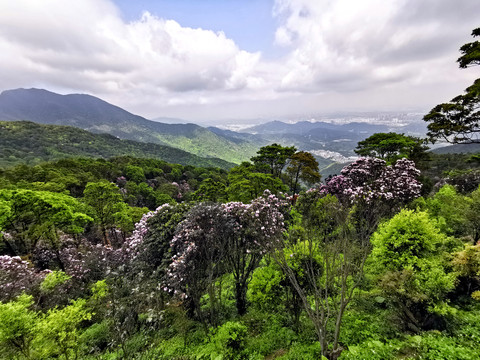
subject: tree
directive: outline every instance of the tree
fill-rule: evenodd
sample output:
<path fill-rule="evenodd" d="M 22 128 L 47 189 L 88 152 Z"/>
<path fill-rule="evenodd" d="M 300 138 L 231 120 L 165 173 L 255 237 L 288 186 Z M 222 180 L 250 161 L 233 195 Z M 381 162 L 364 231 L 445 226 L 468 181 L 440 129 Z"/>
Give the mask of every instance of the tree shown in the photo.
<path fill-rule="evenodd" d="M 255 200 L 250 204 L 235 202 L 220 205 L 216 204 L 201 204 L 191 210 L 184 221 L 178 225 L 175 237 L 171 240 L 171 247 L 174 251 L 173 260 L 169 267 L 170 284 L 176 290 L 186 294 L 195 301 L 198 308 L 200 297 L 218 276 L 228 272 L 232 273 L 235 284 L 235 296 L 238 315 L 245 314 L 247 307 L 246 299 L 247 287 L 253 272 L 263 257 L 267 244 L 278 241 L 281 237 L 284 229 L 282 208 L 287 204 L 267 191 L 264 196 Z"/>
<path fill-rule="evenodd" d="M 80 344 L 80 324 L 85 321 L 91 319 L 92 315 L 87 306 L 86 299 L 77 299 L 67 306 L 60 309 L 57 308 L 51 309 L 39 320 L 36 326 L 36 331 L 38 331 L 37 341 L 42 345 L 41 350 L 47 358 L 53 355 L 63 355 L 66 360 L 78 358 L 78 351 Z"/>
<path fill-rule="evenodd" d="M 49 243 L 55 248 L 59 247 L 59 231 L 69 234 L 78 234 L 83 232 L 86 225 L 93 220 L 87 213 L 86 206 L 76 199 L 64 194 L 53 193 L 45 191 L 17 190 L 0 190 L 0 198 L 4 199 L 2 207 L 10 206 L 4 213 L 3 226 L 3 230 L 9 235 L 4 238 L 6 244 L 15 255 L 24 255 L 31 254 L 41 239 Z"/>
<path fill-rule="evenodd" d="M 359 155 L 379 158 L 391 163 L 395 162 L 396 160 L 404 157 L 417 162 L 427 156 L 426 150 L 429 150 L 423 143 L 422 139 L 411 136 L 391 132 L 389 133 L 377 133 L 358 143 L 357 147 L 354 151 Z"/>
<path fill-rule="evenodd" d="M 97 220 L 100 226 L 104 242 L 105 245 L 112 246 L 111 242 L 108 236 L 108 232 L 115 224 L 115 218 L 117 213 L 122 212 L 127 205 L 123 201 L 123 199 L 119 189 L 115 184 L 107 181 L 100 181 L 102 182 L 90 183 L 87 184 L 84 191 L 84 201 L 94 209 Z"/>
<path fill-rule="evenodd" d="M 342 175 L 333 177 L 327 184 L 301 194 L 295 208 L 301 216 L 289 229 L 286 242 L 273 242 L 272 256 L 278 262 L 302 301 L 303 307 L 313 325 L 324 356 L 330 359 L 337 359 L 342 349 L 339 342 L 342 321 L 346 308 L 355 296 L 355 291 L 363 279 L 363 268 L 367 257 L 370 252 L 370 237 L 381 220 L 395 209 L 419 195 L 421 186 L 415 178 L 420 174 L 411 161 L 403 159 L 388 167 L 383 159 L 363 158 L 343 168 Z"/>
<path fill-rule="evenodd" d="M 285 165 L 288 159 L 295 153 L 296 149 L 295 147 L 282 147 L 281 145 L 274 143 L 274 144 L 262 147 L 261 147 L 257 153 L 258 155 L 251 158 L 251 160 L 257 168 L 257 172 L 258 171 L 269 173 L 274 177 L 279 178 Z"/>
<path fill-rule="evenodd" d="M 216 202 L 225 200 L 227 198 L 226 189 L 226 185 L 220 181 L 216 181 L 211 178 L 204 179 L 194 194 L 194 198 L 195 198 L 201 201 L 209 201 Z"/>
<path fill-rule="evenodd" d="M 6 358 L 15 359 L 17 354 L 21 354 L 27 359 L 31 359 L 31 345 L 36 333 L 36 324 L 38 316 L 36 312 L 31 310 L 34 303 L 32 295 L 21 294 L 15 301 L 4 303 L 0 303 L 0 350 Z"/>
<path fill-rule="evenodd" d="M 446 302 L 446 294 L 454 288 L 456 276 L 454 273 L 447 273 L 441 256 L 441 250 L 446 238 L 433 224 L 427 213 L 408 210 L 403 210 L 381 226 L 371 239 L 373 246 L 372 256 L 380 274 L 380 286 L 393 306 L 397 311 L 405 327 L 416 332 L 436 326 L 436 315 L 442 315 L 449 312 Z"/>
<path fill-rule="evenodd" d="M 337 359 L 342 350 L 339 343 L 341 326 L 344 313 L 363 277 L 363 267 L 370 248 L 368 239 L 357 239 L 351 216 L 351 208 L 342 204 L 336 197 L 326 194 L 308 206 L 298 206 L 301 216 L 298 223 L 289 230 L 286 241 L 274 243 L 272 255 L 283 271 L 297 293 L 308 317 L 314 326 L 318 341 L 321 347 L 321 355 L 331 359 Z M 299 203 L 306 199 L 299 197 Z"/>
<path fill-rule="evenodd" d="M 320 181 L 321 177 L 319 173 L 318 163 L 311 153 L 303 151 L 301 151 L 292 155 L 290 158 L 289 164 L 286 171 L 290 179 L 290 189 L 291 193 L 296 195 L 299 183 L 299 180 L 301 180 L 308 185 L 312 185 L 315 183 Z"/>
<path fill-rule="evenodd" d="M 435 142 L 437 139 L 442 138 L 451 143 L 480 143 L 480 139 L 478 135 L 480 132 L 480 79 L 476 79 L 473 84 L 465 90 L 465 94 L 453 98 L 450 102 L 437 105 L 424 117 L 425 122 L 429 122 L 427 135 L 430 137 L 430 141 Z M 463 55 L 457 60 L 461 69 L 480 64 L 480 45 L 479 40 L 462 46 L 460 50 Z M 480 28 L 473 29 L 472 36 L 475 37 L 480 36 Z"/>
<path fill-rule="evenodd" d="M 279 178 L 275 177 L 271 174 L 260 173 L 255 166 L 248 162 L 245 162 L 231 169 L 228 176 L 229 185 L 227 189 L 228 198 L 232 201 L 240 201 L 246 203 L 262 195 L 264 191 L 268 189 L 275 194 L 284 191 L 288 189 Z"/>
<path fill-rule="evenodd" d="M 463 55 L 457 60 L 460 68 L 466 68 L 470 66 L 476 65 L 480 65 L 480 44 L 479 40 L 474 42 L 465 44 L 459 49 Z M 480 28 L 477 28 L 472 31 L 472 36 L 475 37 L 480 36 Z"/>

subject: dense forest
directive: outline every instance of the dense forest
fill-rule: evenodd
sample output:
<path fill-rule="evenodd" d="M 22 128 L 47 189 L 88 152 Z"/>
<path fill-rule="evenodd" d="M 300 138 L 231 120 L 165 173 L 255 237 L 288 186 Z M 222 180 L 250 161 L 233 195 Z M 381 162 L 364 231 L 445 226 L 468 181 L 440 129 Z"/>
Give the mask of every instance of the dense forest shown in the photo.
<path fill-rule="evenodd" d="M 424 155 L 408 161 L 408 138 L 400 135 L 396 150 L 360 159 L 321 183 L 316 160 L 308 153 L 276 144 L 263 147 L 250 161 L 227 170 L 170 164 L 162 160 L 122 157 L 108 159 L 74 158 L 5 168 L 0 171 L 1 240 L 0 245 L 0 355 L 8 359 L 318 359 L 397 359 L 471 359 L 479 357 L 480 311 L 480 200 L 478 160 L 475 156 Z M 358 145 L 358 151 L 375 150 L 375 136 Z"/>
<path fill-rule="evenodd" d="M 69 157 L 84 157 L 107 158 L 118 156 L 127 156 L 154 158 L 185 165 L 194 165 L 204 167 L 218 167 L 226 169 L 231 168 L 233 164 L 217 158 L 203 158 L 182 150 L 158 144 L 140 142 L 129 140 L 123 140 L 108 134 L 96 134 L 77 128 L 69 126 L 51 125 L 44 125 L 26 121 L 0 121 L 0 167 L 8 167 L 20 164 L 36 165 L 42 162 L 61 159 Z"/>

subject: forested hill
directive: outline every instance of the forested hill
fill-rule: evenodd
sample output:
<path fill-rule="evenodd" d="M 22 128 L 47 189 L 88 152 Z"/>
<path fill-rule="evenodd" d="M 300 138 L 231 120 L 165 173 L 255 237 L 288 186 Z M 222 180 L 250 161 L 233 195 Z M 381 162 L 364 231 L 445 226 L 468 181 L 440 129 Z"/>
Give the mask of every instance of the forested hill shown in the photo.
<path fill-rule="evenodd" d="M 225 160 L 238 163 L 250 159 L 261 145 L 254 142 L 245 140 L 235 142 L 230 139 L 195 124 L 166 124 L 148 120 L 90 95 L 78 94 L 61 95 L 41 89 L 17 89 L 5 91 L 0 94 L 0 120 L 26 120 L 42 124 L 65 125 L 73 126 L 96 133 L 108 133 L 123 139 L 154 143 L 175 147 L 203 157 L 220 157 Z"/>
<path fill-rule="evenodd" d="M 225 169 L 231 168 L 234 164 L 217 158 L 203 158 L 181 150 L 166 146 L 120 139 L 108 134 L 95 134 L 69 126 L 49 125 L 42 125 L 25 121 L 0 121 L 0 167 L 6 167 L 22 163 L 27 164 L 35 164 L 40 162 L 72 157 L 85 157 L 106 158 L 127 155 L 137 157 L 149 157 L 183 165 L 192 165 L 204 167 L 219 167 Z"/>

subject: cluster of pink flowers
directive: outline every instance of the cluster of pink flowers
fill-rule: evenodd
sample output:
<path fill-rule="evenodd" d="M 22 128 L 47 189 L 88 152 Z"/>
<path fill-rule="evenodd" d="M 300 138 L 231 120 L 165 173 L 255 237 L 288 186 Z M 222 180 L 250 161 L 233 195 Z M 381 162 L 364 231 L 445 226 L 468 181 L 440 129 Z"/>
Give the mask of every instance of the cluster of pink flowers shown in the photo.
<path fill-rule="evenodd" d="M 182 199 L 186 193 L 190 191 L 190 187 L 188 183 L 184 180 L 182 180 L 178 183 L 176 182 L 172 182 L 172 186 L 173 185 L 178 188 L 178 192 L 176 196 L 177 199 Z"/>
<path fill-rule="evenodd" d="M 209 205 L 201 204 L 201 211 L 192 211 L 183 222 L 179 224 L 176 234 L 170 244 L 174 254 L 167 273 L 168 284 L 166 288 L 182 295 L 188 281 L 188 274 L 193 271 L 200 270 L 197 260 L 200 256 L 204 261 L 208 261 L 208 256 L 219 256 L 218 261 L 223 261 L 222 253 L 233 251 L 239 251 L 248 256 L 263 255 L 268 247 L 267 242 L 279 240 L 285 230 L 283 212 L 288 206 L 288 202 L 280 199 L 273 195 L 267 190 L 264 195 L 248 204 L 237 202 Z"/>
<path fill-rule="evenodd" d="M 36 271 L 32 264 L 23 260 L 17 256 L 12 257 L 7 255 L 0 256 L 0 301 L 7 301 L 12 299 L 24 292 L 29 292 L 40 284 L 48 273 L 51 272 L 49 270 L 41 271 Z"/>
<path fill-rule="evenodd" d="M 141 251 L 139 247 L 143 240 L 149 229 L 148 224 L 148 220 L 160 212 L 167 211 L 173 206 L 167 203 L 158 207 L 158 208 L 143 215 L 139 222 L 135 225 L 135 229 L 130 237 L 126 241 L 123 246 L 122 251 L 125 257 L 129 259 L 133 259 L 138 256 L 138 252 Z"/>
<path fill-rule="evenodd" d="M 362 158 L 343 168 L 341 174 L 330 179 L 326 184 L 315 189 L 311 189 L 306 193 L 311 194 L 316 192 L 320 195 L 330 194 L 335 195 L 341 200 L 352 202 L 359 199 L 363 200 L 367 203 L 371 203 L 376 200 L 380 200 L 405 202 L 420 196 L 421 192 L 421 184 L 417 179 L 420 174 L 419 170 L 415 168 L 414 162 L 406 159 L 400 159 L 393 165 L 387 166 L 384 160 L 373 158 Z"/>

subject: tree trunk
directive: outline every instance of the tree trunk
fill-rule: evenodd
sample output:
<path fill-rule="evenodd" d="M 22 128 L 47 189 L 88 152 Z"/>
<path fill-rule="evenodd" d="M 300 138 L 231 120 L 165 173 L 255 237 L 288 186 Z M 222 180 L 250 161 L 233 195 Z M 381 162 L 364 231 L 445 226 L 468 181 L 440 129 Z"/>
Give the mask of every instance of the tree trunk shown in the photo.
<path fill-rule="evenodd" d="M 236 282 L 236 303 L 237 311 L 238 315 L 243 316 L 246 312 L 247 307 L 246 300 L 246 289 L 244 285 L 240 283 Z"/>

